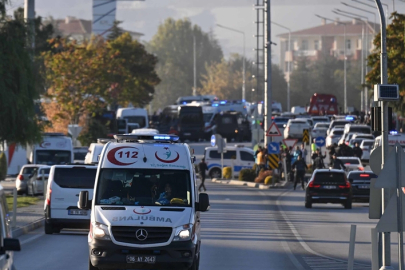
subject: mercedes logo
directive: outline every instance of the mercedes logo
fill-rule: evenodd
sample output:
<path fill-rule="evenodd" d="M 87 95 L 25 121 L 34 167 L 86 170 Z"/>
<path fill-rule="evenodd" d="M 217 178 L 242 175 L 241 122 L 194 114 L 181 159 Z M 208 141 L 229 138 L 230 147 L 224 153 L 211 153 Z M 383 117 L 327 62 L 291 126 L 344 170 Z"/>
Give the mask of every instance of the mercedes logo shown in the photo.
<path fill-rule="evenodd" d="M 147 231 L 144 229 L 138 229 L 136 232 L 136 237 L 139 241 L 143 241 L 147 239 L 148 235 Z"/>

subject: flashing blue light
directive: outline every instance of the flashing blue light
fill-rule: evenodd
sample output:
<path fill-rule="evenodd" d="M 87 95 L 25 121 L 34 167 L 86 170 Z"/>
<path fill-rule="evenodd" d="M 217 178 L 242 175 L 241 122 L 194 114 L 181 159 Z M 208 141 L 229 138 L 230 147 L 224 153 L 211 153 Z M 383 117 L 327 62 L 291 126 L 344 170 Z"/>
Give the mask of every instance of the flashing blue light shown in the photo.
<path fill-rule="evenodd" d="M 355 119 L 351 116 L 346 116 L 346 118 L 345 119 L 349 121 L 353 121 Z"/>
<path fill-rule="evenodd" d="M 226 101 L 220 101 L 220 104 L 226 104 Z"/>
<path fill-rule="evenodd" d="M 246 100 L 244 99 L 242 99 L 242 102 L 246 102 Z"/>
<path fill-rule="evenodd" d="M 155 135 L 153 138 L 158 141 L 160 140 L 161 141 L 178 141 L 179 137 L 178 136 L 162 135 Z"/>
<path fill-rule="evenodd" d="M 390 135 L 396 135 L 399 133 L 395 130 L 391 131 L 390 130 Z"/>
<path fill-rule="evenodd" d="M 218 107 L 220 105 L 216 103 L 215 103 L 211 105 L 214 107 Z"/>
<path fill-rule="evenodd" d="M 182 102 L 183 105 L 186 105 L 188 103 L 186 102 Z"/>

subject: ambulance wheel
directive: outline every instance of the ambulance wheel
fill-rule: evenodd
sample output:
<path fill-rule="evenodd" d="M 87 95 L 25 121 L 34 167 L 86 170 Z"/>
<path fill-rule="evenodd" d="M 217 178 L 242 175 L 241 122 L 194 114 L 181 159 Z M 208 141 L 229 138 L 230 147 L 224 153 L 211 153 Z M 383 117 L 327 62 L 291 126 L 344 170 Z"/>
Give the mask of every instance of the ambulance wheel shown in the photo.
<path fill-rule="evenodd" d="M 199 270 L 199 267 L 200 257 L 198 254 L 194 259 L 192 266 L 187 270 Z"/>
<path fill-rule="evenodd" d="M 97 267 L 93 266 L 90 259 L 89 260 L 89 265 L 88 270 L 101 270 Z"/>
<path fill-rule="evenodd" d="M 54 233 L 54 229 L 52 225 L 53 224 L 51 224 L 47 222 L 45 222 L 45 234 L 52 234 Z"/>
<path fill-rule="evenodd" d="M 222 174 L 221 175 L 221 170 L 219 168 L 215 168 L 210 171 L 210 176 L 212 179 L 215 178 L 221 178 Z"/>

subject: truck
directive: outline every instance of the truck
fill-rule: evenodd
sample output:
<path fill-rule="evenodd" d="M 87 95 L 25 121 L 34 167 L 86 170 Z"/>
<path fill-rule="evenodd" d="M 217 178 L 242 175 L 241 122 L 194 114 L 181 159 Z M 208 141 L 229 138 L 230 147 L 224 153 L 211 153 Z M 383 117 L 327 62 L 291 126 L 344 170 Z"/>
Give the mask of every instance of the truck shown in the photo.
<path fill-rule="evenodd" d="M 338 103 L 335 95 L 315 93 L 310 99 L 310 103 L 308 107 L 308 111 L 307 111 L 309 115 L 317 116 L 318 115 L 330 115 L 339 114 L 338 105 Z"/>

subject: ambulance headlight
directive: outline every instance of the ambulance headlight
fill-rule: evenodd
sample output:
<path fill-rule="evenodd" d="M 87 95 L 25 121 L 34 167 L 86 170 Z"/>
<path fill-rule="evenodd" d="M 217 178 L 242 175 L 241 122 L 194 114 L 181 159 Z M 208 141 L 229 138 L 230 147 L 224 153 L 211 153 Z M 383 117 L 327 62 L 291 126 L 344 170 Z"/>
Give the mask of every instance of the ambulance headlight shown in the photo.
<path fill-rule="evenodd" d="M 190 240 L 194 238 L 194 228 L 193 224 L 185 224 L 185 225 L 178 227 L 175 230 L 175 236 L 173 240 L 174 241 L 185 241 Z"/>
<path fill-rule="evenodd" d="M 92 224 L 92 231 L 90 232 L 92 235 L 94 239 L 109 240 L 111 240 L 108 230 L 108 228 L 106 225 L 99 223 L 94 223 L 96 224 Z"/>

